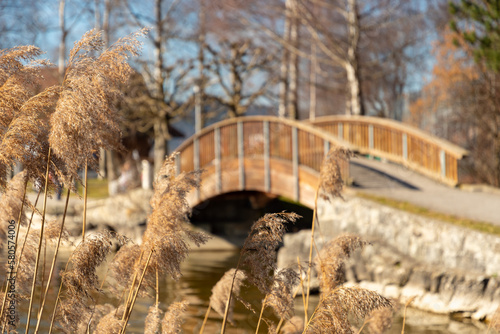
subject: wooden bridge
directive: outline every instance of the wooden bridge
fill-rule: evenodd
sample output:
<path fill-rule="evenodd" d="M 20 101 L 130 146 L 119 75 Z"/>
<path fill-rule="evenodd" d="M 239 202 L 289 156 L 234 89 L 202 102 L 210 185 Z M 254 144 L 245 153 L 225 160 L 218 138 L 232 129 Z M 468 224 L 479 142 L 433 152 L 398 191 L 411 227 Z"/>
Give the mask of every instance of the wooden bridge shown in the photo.
<path fill-rule="evenodd" d="M 357 153 L 383 158 L 402 165 L 442 182 L 453 186 L 458 183 L 458 161 L 466 155 L 467 151 L 457 146 L 412 127 L 390 120 L 371 117 L 333 116 L 318 118 L 313 124 L 268 116 L 254 116 L 226 120 L 207 127 L 187 140 L 178 147 L 177 168 L 179 172 L 203 169 L 202 188 L 195 194 L 192 203 L 194 205 L 206 199 L 220 194 L 237 191 L 259 191 L 287 197 L 312 207 L 320 169 L 323 158 L 332 146 L 344 146 Z M 341 167 L 345 179 L 349 176 L 349 165 L 345 162 Z"/>

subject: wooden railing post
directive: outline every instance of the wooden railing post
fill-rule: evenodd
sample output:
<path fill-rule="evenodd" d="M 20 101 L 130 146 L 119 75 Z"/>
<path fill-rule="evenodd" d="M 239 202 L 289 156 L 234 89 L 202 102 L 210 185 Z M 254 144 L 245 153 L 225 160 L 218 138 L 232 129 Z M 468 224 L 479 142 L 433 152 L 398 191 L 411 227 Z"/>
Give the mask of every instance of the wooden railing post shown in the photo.
<path fill-rule="evenodd" d="M 441 175 L 442 178 L 446 178 L 446 155 L 444 150 L 442 149 L 441 148 L 439 157 L 440 161 Z"/>
<path fill-rule="evenodd" d="M 197 137 L 195 137 L 193 141 L 193 158 L 194 170 L 197 171 L 200 169 L 200 155 L 199 142 L 199 138 Z M 200 189 L 198 186 L 196 189 L 196 199 L 199 200 L 200 200 Z"/>
<path fill-rule="evenodd" d="M 373 126 L 371 123 L 368 128 L 368 137 L 369 141 L 368 146 L 369 144 L 369 149 L 372 150 L 374 149 L 374 131 Z"/>
<path fill-rule="evenodd" d="M 270 140 L 269 121 L 263 121 L 263 125 L 264 147 L 264 174 L 265 172 L 264 181 L 264 188 L 266 192 L 270 192 L 271 188 L 271 183 L 270 160 Z"/>
<path fill-rule="evenodd" d="M 215 184 L 217 192 L 220 193 L 222 192 L 222 181 L 221 160 L 221 147 L 220 128 L 218 127 L 214 129 L 214 147 L 215 153 L 214 151 L 215 161 L 215 169 L 216 177 Z"/>
<path fill-rule="evenodd" d="M 237 142 L 238 154 L 239 176 L 239 189 L 244 191 L 245 187 L 245 176 L 244 155 L 244 141 L 243 124 L 240 120 L 237 123 Z"/>
<path fill-rule="evenodd" d="M 298 202 L 300 198 L 300 193 L 299 170 L 299 163 L 298 140 L 298 130 L 294 125 L 292 128 L 292 156 L 293 176 L 295 181 L 294 184 L 294 196 L 295 196 L 294 200 Z"/>
<path fill-rule="evenodd" d="M 343 123 L 338 123 L 338 138 L 342 139 L 342 140 L 344 139 L 343 132 Z"/>
<path fill-rule="evenodd" d="M 181 155 L 180 153 L 175 156 L 176 170 L 176 176 L 178 176 L 181 172 L 181 168 L 182 164 L 181 159 Z"/>
<path fill-rule="evenodd" d="M 406 162 L 408 159 L 408 146 L 407 135 L 408 134 L 404 133 L 402 135 L 402 148 L 403 158 Z"/>

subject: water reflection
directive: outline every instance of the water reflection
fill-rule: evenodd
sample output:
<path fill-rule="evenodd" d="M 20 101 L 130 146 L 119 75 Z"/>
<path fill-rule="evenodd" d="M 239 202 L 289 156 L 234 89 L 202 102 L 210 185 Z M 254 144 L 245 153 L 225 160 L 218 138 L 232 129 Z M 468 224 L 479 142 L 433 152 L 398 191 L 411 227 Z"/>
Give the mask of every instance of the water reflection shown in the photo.
<path fill-rule="evenodd" d="M 186 319 L 183 328 L 183 333 L 198 333 L 204 318 L 212 288 L 227 270 L 236 266 L 239 254 L 237 251 L 194 251 L 182 266 L 183 277 L 177 282 L 165 277 L 160 280 L 160 306 L 164 311 L 174 301 L 185 300 L 189 302 Z M 448 316 L 441 316 L 410 309 L 407 316 L 405 334 L 429 334 L 486 333 L 486 327 L 482 324 L 451 321 Z M 257 314 L 253 313 L 245 308 L 240 302 L 236 304 L 234 315 L 236 326 L 228 325 L 226 333 L 231 334 L 238 334 L 255 333 L 255 328 L 258 318 L 262 296 L 256 289 L 244 288 L 242 292 L 243 296 L 256 310 Z M 148 312 L 149 307 L 154 304 L 154 298 L 142 298 L 137 301 L 130 320 L 127 333 L 144 333 L 144 320 Z M 220 333 L 222 318 L 216 312 L 211 310 L 204 333 Z M 393 327 L 388 333 L 392 334 L 401 333 L 402 319 L 400 314 L 396 317 Z M 110 303 L 117 306 L 118 299 L 112 296 L 99 296 L 99 303 Z M 295 301 L 297 315 L 303 315 L 302 299 L 298 297 Z M 53 288 L 48 301 L 48 310 L 52 309 L 57 289 Z M 48 333 L 48 323 L 44 322 L 41 329 L 41 333 Z M 67 256 L 62 256 L 59 267 L 63 268 Z M 311 305 L 315 305 L 318 300 L 318 296 L 312 296 Z M 267 333 L 267 328 L 264 323 L 259 333 Z M 105 274 L 105 269 L 101 268 L 98 275 L 103 278 Z M 22 315 L 26 315 L 25 307 L 19 309 Z M 267 316 L 272 317 L 272 313 L 268 309 Z M 25 329 L 23 323 L 19 329 Z M 35 325 L 32 319 L 32 330 Z M 25 318 L 20 321 L 25 324 Z M 56 281 L 54 287 L 60 283 Z M 273 318 L 277 323 L 278 319 Z"/>

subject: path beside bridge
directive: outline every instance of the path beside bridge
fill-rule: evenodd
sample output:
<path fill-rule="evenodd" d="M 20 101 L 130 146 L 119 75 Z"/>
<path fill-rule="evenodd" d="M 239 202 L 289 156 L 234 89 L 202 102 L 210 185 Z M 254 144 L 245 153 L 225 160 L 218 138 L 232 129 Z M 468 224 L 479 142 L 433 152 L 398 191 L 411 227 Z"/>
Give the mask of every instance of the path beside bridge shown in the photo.
<path fill-rule="evenodd" d="M 352 158 L 350 166 L 350 175 L 354 182 L 353 189 L 369 194 L 407 202 L 434 211 L 479 221 L 488 222 L 500 226 L 500 190 L 493 191 L 488 188 L 477 187 L 475 191 L 449 187 L 425 177 L 400 165 L 362 158 Z"/>

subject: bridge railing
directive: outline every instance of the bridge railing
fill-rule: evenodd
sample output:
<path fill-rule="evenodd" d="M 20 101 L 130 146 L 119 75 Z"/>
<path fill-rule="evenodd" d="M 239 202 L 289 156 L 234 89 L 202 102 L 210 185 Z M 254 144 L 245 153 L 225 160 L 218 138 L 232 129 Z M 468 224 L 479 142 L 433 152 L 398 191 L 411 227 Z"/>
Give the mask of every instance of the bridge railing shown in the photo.
<path fill-rule="evenodd" d="M 296 182 L 294 186 L 295 199 L 299 199 L 299 170 L 304 168 L 319 174 L 323 158 L 332 146 L 345 146 L 349 148 L 349 144 L 335 138 L 331 135 L 310 125 L 286 119 L 268 116 L 253 116 L 226 120 L 207 127 L 184 142 L 177 150 L 180 153 L 177 158 L 177 171 L 182 172 L 210 168 L 215 169 L 216 179 L 216 188 L 222 192 L 222 178 L 225 171 L 229 169 L 234 173 L 235 166 L 238 170 L 238 187 L 241 191 L 246 189 L 245 160 L 262 161 L 264 176 L 262 181 L 264 190 L 270 192 L 272 187 L 271 168 L 278 168 L 271 165 L 273 161 L 287 162 L 285 164 L 289 170 L 274 170 L 274 172 L 292 173 Z M 349 172 L 348 162 L 341 164 L 341 170 L 344 180 L 348 180 Z M 281 168 L 286 168 L 280 163 Z"/>
<path fill-rule="evenodd" d="M 413 127 L 392 120 L 365 116 L 339 116 L 335 115 L 318 118 L 311 124 L 351 144 L 354 149 L 361 153 L 388 159 L 393 162 L 404 165 L 423 174 L 447 184 L 455 186 L 459 182 L 458 167 L 458 161 L 468 154 L 466 150 L 449 142 L 431 135 Z"/>

